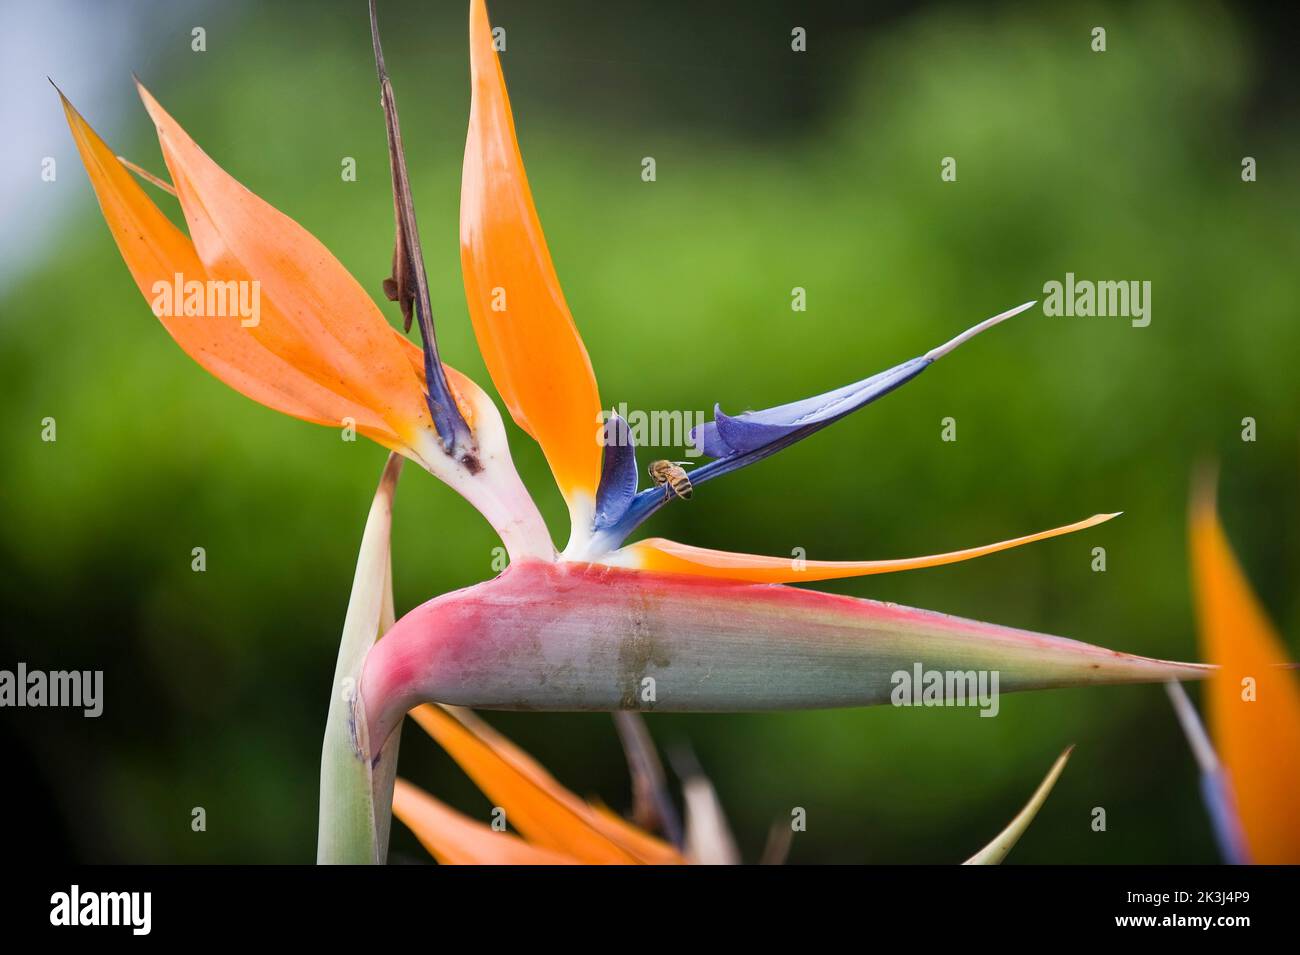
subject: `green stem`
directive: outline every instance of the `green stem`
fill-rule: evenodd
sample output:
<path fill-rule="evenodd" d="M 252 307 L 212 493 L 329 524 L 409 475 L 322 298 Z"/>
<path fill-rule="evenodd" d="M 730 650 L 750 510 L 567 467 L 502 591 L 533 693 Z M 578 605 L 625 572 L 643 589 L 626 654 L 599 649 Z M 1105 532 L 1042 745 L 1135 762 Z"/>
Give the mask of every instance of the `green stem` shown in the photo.
<path fill-rule="evenodd" d="M 317 862 L 321 864 L 382 864 L 386 861 L 391 815 L 390 811 L 400 733 L 392 733 L 375 758 L 372 754 L 365 712 L 359 692 L 360 678 L 366 657 L 376 640 L 394 624 L 390 543 L 393 499 L 403 458 L 390 453 L 366 523 L 338 655 L 322 753 Z"/>

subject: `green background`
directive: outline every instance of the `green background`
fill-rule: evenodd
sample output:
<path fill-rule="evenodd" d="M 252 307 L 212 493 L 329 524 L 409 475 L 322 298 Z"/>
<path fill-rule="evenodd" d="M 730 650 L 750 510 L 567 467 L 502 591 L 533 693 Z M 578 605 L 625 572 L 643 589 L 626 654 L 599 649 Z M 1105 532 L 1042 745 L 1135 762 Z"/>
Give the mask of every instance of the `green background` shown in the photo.
<path fill-rule="evenodd" d="M 829 589 L 1070 636 L 1124 651 L 1196 660 L 1184 514 L 1195 464 L 1218 460 L 1225 526 L 1265 604 L 1296 648 L 1300 407 L 1296 401 L 1297 133 L 1293 69 L 1267 14 L 1198 4 L 893 6 L 843 16 L 780 4 L 543 5 L 499 0 L 490 9 L 508 37 L 504 64 L 528 171 L 559 274 L 598 375 L 603 402 L 641 410 L 739 411 L 815 394 L 908 359 L 1065 277 L 1152 282 L 1152 324 L 1135 329 L 1123 318 L 1047 318 L 1037 308 L 972 343 L 893 395 L 776 458 L 719 481 L 652 519 L 643 532 L 715 547 L 836 559 L 900 557 L 973 546 L 1120 509 L 1124 517 L 1089 532 L 950 567 L 825 585 Z M 66 132 L 49 146 L 60 161 L 59 193 L 76 208 L 41 254 L 0 287 L 1 591 L 6 625 L 0 667 L 105 669 L 105 715 L 46 710 L 0 712 L 0 740 L 11 760 L 2 795 L 19 851 L 89 861 L 310 861 L 314 856 L 318 750 L 357 545 L 384 452 L 258 407 L 198 369 L 159 328 L 118 257 Z M 957 862 L 985 843 L 1017 811 L 1063 746 L 1079 744 L 1071 764 L 1011 862 L 1213 862 L 1216 858 L 1190 755 L 1158 685 L 1009 694 L 995 720 L 956 708 L 648 718 L 661 746 L 689 743 L 716 785 L 747 859 L 757 859 L 770 823 L 807 809 L 791 862 Z M 390 261 L 393 223 L 384 140 L 363 3 L 205 8 L 208 52 L 190 52 L 188 23 L 160 29 L 122 3 L 111 14 L 141 38 L 141 78 L 218 163 L 319 237 L 377 298 Z M 490 388 L 467 321 L 457 246 L 458 189 L 468 100 L 465 16 L 461 5 L 380 4 L 445 359 Z M 434 595 L 490 577 L 495 535 L 466 502 L 411 466 L 398 489 L 393 569 L 399 614 Z M 574 790 L 626 810 L 631 799 L 623 756 L 608 715 L 487 714 Z M 408 726 L 400 772 L 478 818 L 491 807 L 441 751 Z M 161 173 L 157 146 L 125 72 L 96 97 L 120 104 L 115 117 L 86 117 L 123 154 Z M 514 458 L 561 544 L 567 516 L 537 447 L 511 423 Z M 428 859 L 407 831 L 394 825 L 394 860 Z M 808 27 L 808 53 L 789 51 L 791 26 Z M 1258 182 L 1240 181 L 1242 156 L 1258 159 Z M 57 418 L 58 442 L 40 441 L 42 417 Z M 943 156 L 957 158 L 957 182 L 939 181 Z M 207 548 L 207 572 L 190 571 L 192 547 Z M 792 287 L 807 288 L 808 311 L 791 312 Z M 207 809 L 207 833 L 190 831 L 193 806 Z M 939 441 L 944 416 L 957 419 L 958 441 Z M 1108 51 L 1089 49 L 1095 25 L 1107 27 Z M 340 180 L 344 156 L 356 157 L 358 182 Z M 656 157 L 657 182 L 640 180 L 643 156 Z M 1106 808 L 1108 832 L 1090 830 L 1092 808 Z M 1241 441 L 1243 417 L 1257 419 L 1258 441 Z M 1096 546 L 1107 548 L 1107 572 L 1090 569 Z"/>

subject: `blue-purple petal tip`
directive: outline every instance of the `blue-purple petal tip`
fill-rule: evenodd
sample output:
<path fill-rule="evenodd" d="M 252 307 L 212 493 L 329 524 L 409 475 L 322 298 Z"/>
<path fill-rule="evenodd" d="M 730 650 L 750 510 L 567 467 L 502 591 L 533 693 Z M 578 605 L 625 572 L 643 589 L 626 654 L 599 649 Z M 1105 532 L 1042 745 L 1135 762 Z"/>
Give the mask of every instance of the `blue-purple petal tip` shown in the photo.
<path fill-rule="evenodd" d="M 612 414 L 605 422 L 602 437 L 603 450 L 601 476 L 597 490 L 594 521 L 594 528 L 599 531 L 616 525 L 626 513 L 636 494 L 639 479 L 634 442 L 627 422 L 617 414 Z"/>
<path fill-rule="evenodd" d="M 1033 300 L 982 321 L 937 348 L 870 377 L 823 394 L 758 411 L 729 416 L 715 405 L 714 420 L 691 429 L 689 443 L 711 460 L 691 472 L 691 482 L 694 487 L 776 453 L 874 401 L 916 377 L 930 365 L 984 331 L 1034 306 Z M 607 441 L 596 511 L 595 529 L 605 542 L 621 543 L 633 529 L 671 499 L 653 488 L 636 493 L 636 466 L 630 438 L 612 450 Z M 627 425 L 619 420 L 622 429 L 625 433 Z"/>

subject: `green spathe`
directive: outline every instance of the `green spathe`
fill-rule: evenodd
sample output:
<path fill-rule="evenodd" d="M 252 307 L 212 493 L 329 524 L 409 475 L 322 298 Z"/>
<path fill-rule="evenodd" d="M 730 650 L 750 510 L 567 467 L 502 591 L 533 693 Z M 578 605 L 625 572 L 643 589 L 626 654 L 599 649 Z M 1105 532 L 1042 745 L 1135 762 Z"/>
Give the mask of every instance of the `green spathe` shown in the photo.
<path fill-rule="evenodd" d="M 322 751 L 317 860 L 324 864 L 382 864 L 386 859 L 398 743 L 396 739 L 376 749 L 371 746 L 367 723 L 358 693 L 358 682 L 368 651 L 393 622 L 390 543 L 393 498 L 403 458 L 390 453 L 366 523 L 341 640 Z"/>

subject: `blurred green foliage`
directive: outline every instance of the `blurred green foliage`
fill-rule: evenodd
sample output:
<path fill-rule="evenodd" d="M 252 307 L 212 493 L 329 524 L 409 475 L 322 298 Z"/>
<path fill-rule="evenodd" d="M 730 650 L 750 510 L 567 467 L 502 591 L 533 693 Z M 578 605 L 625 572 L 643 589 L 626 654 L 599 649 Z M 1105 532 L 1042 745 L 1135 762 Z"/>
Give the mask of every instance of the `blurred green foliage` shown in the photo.
<path fill-rule="evenodd" d="M 1126 515 L 1096 530 L 954 567 L 827 585 L 836 590 L 1062 634 L 1145 655 L 1196 659 L 1183 532 L 1188 480 L 1196 461 L 1220 460 L 1225 523 L 1255 584 L 1286 635 L 1297 634 L 1300 508 L 1297 502 L 1296 304 L 1298 130 L 1267 90 L 1258 29 L 1212 6 L 1173 4 L 1069 11 L 939 6 L 811 33 L 808 55 L 788 52 L 789 17 L 761 4 L 752 20 L 673 7 L 663 20 L 499 1 L 492 12 L 509 29 L 506 69 L 525 158 L 557 267 L 598 373 L 603 401 L 646 410 L 737 411 L 816 393 L 912 357 L 1065 276 L 1152 282 L 1152 325 L 1140 329 L 1119 318 L 1046 318 L 1036 309 L 971 344 L 896 394 L 775 459 L 719 482 L 655 518 L 646 531 L 713 547 L 847 559 L 931 553 L 1001 539 L 1117 509 Z M 105 716 L 4 712 L 0 732 L 17 759 L 4 796 L 32 851 L 95 861 L 273 861 L 313 859 L 319 742 L 354 557 L 384 452 L 257 407 L 196 368 L 153 321 L 105 230 L 68 138 L 60 188 L 82 192 L 80 211 L 48 256 L 3 295 L 0 340 L 4 509 L 0 553 L 7 661 L 106 670 Z M 1079 749 L 1012 862 L 1207 862 L 1216 859 L 1189 756 L 1160 687 L 1120 687 L 1010 695 L 993 721 L 964 709 L 649 718 L 661 745 L 688 741 L 717 785 L 747 856 L 756 859 L 769 825 L 801 805 L 809 817 L 791 861 L 957 862 L 992 836 L 1023 803 L 1064 744 Z M 219 163 L 319 236 L 377 297 L 391 254 L 392 222 L 383 134 L 362 7 L 274 5 L 212 16 L 208 53 L 155 56 L 145 82 Z M 486 386 L 460 289 L 456 226 L 462 138 L 468 102 L 463 13 L 383 4 L 387 51 L 402 113 L 444 357 Z M 490 576 L 494 534 L 467 504 L 419 470 L 407 468 L 398 493 L 394 565 L 398 610 Z M 627 808 L 626 767 L 608 716 L 488 714 L 573 788 Z M 444 755 L 408 727 L 401 773 L 474 814 L 488 805 Z M 561 542 L 565 514 L 537 448 L 512 425 L 514 456 Z M 162 170 L 143 109 L 100 132 L 137 163 Z M 395 826 L 394 859 L 426 859 L 409 834 Z M 1093 22 L 1107 24 L 1109 51 L 1088 49 Z M 58 419 L 58 443 L 39 440 L 44 416 Z M 207 808 L 208 832 L 190 832 L 193 806 Z M 942 417 L 957 418 L 958 441 L 939 441 Z M 1094 806 L 1107 808 L 1109 832 L 1089 830 Z M 1240 181 L 1245 155 L 1258 159 L 1259 182 Z M 790 311 L 792 287 L 807 288 L 808 312 Z M 957 158 L 957 182 L 939 181 L 943 156 Z M 190 571 L 192 547 L 207 548 L 207 573 Z M 640 181 L 641 157 L 656 157 L 657 182 Z M 357 158 L 359 181 L 340 180 L 343 156 Z M 1239 439 L 1244 416 L 1258 420 L 1257 442 Z M 1089 569 L 1096 546 L 1108 550 L 1106 573 Z"/>

